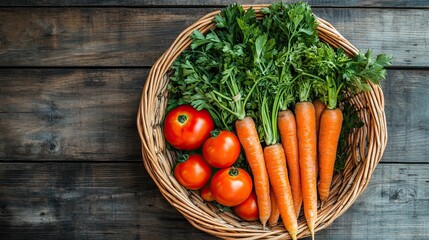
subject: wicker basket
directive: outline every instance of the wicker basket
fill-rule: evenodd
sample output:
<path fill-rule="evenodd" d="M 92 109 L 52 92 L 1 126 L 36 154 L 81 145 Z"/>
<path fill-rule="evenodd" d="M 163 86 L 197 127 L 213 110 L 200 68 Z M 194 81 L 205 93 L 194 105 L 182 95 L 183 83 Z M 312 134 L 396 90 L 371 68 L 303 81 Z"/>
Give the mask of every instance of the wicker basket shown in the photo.
<path fill-rule="evenodd" d="M 274 239 L 278 238 L 289 239 L 289 235 L 282 225 L 269 229 L 262 229 L 260 222 L 244 222 L 230 212 L 222 212 L 210 203 L 204 202 L 197 191 L 189 191 L 180 186 L 172 174 L 174 165 L 174 154 L 167 150 L 161 127 L 167 103 L 167 86 L 169 78 L 168 71 L 172 63 L 181 52 L 191 44 L 190 34 L 197 29 L 203 32 L 215 27 L 211 19 L 221 11 L 215 11 L 201 18 L 182 32 L 168 49 L 153 66 L 144 87 L 137 119 L 137 124 L 142 144 L 142 151 L 144 166 L 164 196 L 178 211 L 182 213 L 193 226 L 203 231 L 221 238 Z M 356 107 L 364 126 L 351 134 L 348 140 L 350 154 L 343 172 L 335 175 L 331 187 L 331 192 L 328 200 L 319 208 L 316 231 L 324 229 L 348 209 L 367 186 L 374 170 L 381 158 L 386 146 L 387 136 L 383 93 L 378 86 L 371 84 L 372 91 L 353 96 L 348 101 Z M 341 47 L 350 55 L 354 55 L 359 51 L 330 24 L 319 18 L 318 32 L 320 39 L 328 43 L 335 48 Z M 305 219 L 301 214 L 298 221 L 299 227 L 298 237 L 310 236 Z M 244 8 L 254 7 L 258 17 L 262 17 L 260 10 L 268 5 L 248 5 Z"/>

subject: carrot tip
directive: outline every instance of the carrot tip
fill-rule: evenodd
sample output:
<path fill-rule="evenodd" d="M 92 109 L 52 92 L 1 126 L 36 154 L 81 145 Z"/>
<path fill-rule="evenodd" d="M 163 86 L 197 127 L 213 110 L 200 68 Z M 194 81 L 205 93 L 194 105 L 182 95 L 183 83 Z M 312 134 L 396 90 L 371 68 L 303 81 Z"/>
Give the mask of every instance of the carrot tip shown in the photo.
<path fill-rule="evenodd" d="M 273 223 L 269 224 L 270 227 L 274 227 L 277 226 L 277 223 Z"/>

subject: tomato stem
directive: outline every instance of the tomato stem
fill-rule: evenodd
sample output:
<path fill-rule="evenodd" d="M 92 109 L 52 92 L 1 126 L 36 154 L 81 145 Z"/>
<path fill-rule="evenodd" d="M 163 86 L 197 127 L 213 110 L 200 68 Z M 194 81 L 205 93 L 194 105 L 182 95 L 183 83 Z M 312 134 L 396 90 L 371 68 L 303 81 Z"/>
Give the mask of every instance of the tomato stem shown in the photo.
<path fill-rule="evenodd" d="M 234 177 L 238 175 L 239 173 L 238 169 L 237 169 L 234 167 L 233 167 L 229 170 L 228 174 L 231 176 L 235 176 Z"/>
<path fill-rule="evenodd" d="M 210 136 L 214 138 L 218 136 L 221 132 L 222 131 L 218 129 L 214 129 L 216 130 L 212 130 L 210 133 Z"/>
<path fill-rule="evenodd" d="M 182 124 L 184 124 L 188 118 L 186 115 L 182 114 L 178 116 L 178 121 Z"/>
<path fill-rule="evenodd" d="M 183 154 L 179 156 L 177 160 L 178 162 L 182 163 L 186 161 L 189 157 L 189 154 Z"/>

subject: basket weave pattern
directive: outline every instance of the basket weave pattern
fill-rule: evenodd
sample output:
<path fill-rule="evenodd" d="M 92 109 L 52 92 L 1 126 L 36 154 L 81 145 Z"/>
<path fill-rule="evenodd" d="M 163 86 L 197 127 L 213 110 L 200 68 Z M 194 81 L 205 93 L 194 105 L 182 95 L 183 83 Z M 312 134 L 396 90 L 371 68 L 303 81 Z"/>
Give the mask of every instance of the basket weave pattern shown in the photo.
<path fill-rule="evenodd" d="M 167 87 L 169 79 L 169 68 L 178 55 L 191 44 L 190 36 L 194 30 L 199 30 L 204 33 L 215 27 L 212 18 L 221 11 L 215 11 L 201 18 L 182 32 L 168 49 L 157 61 L 151 69 L 143 90 L 137 118 L 137 125 L 142 143 L 142 155 L 145 168 L 158 187 L 164 197 L 195 227 L 203 231 L 221 238 L 274 239 L 278 238 L 289 239 L 289 235 L 282 225 L 264 230 L 259 222 L 244 222 L 230 212 L 222 212 L 212 204 L 204 202 L 197 191 L 189 191 L 179 185 L 173 175 L 173 169 L 175 161 L 174 153 L 167 150 L 161 127 L 167 103 L 168 92 Z M 387 136 L 383 93 L 379 86 L 369 83 L 373 91 L 362 93 L 351 97 L 347 100 L 355 106 L 364 125 L 349 136 L 348 141 L 350 154 L 343 172 L 335 175 L 331 187 L 330 197 L 321 207 L 319 203 L 316 231 L 326 228 L 337 218 L 348 209 L 367 186 L 374 170 L 381 158 L 386 146 Z M 358 50 L 348 41 L 330 24 L 322 19 L 318 18 L 318 34 L 320 39 L 335 48 L 342 47 L 349 56 L 357 54 Z M 305 237 L 309 235 L 305 219 L 301 214 L 298 221 L 299 226 L 298 237 Z M 243 8 L 252 7 L 256 12 L 258 17 L 262 17 L 260 10 L 269 5 L 247 5 Z"/>

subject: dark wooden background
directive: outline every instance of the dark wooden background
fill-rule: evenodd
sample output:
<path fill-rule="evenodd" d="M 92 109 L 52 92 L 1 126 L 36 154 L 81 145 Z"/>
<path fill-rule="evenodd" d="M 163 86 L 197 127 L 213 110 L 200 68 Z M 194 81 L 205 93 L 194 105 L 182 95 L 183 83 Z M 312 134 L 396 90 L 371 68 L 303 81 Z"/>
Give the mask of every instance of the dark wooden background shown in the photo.
<path fill-rule="evenodd" d="M 141 90 L 151 66 L 181 31 L 204 14 L 231 3 L 227 1 L 119 0 L 25 0 L 21 1 L 1 0 L 0 5 L 0 239 L 210 239 L 209 235 L 195 229 L 172 207 L 165 201 L 143 167 L 135 121 Z M 316 14 L 332 23 L 342 34 L 360 49 L 372 48 L 377 53 L 385 52 L 394 56 L 393 66 L 389 68 L 387 79 L 382 85 L 385 93 L 389 140 L 385 155 L 376 170 L 367 189 L 349 210 L 327 229 L 317 234 L 317 239 L 429 239 L 429 107 L 429 1 L 310 0 Z M 247 1 L 253 3 L 270 1 Z"/>

